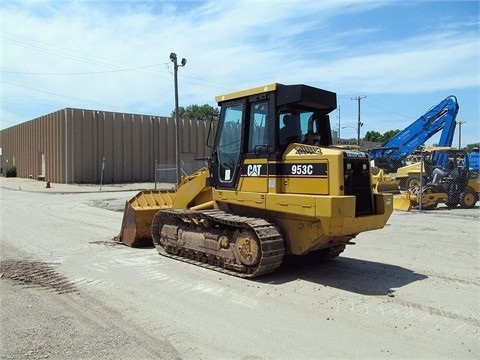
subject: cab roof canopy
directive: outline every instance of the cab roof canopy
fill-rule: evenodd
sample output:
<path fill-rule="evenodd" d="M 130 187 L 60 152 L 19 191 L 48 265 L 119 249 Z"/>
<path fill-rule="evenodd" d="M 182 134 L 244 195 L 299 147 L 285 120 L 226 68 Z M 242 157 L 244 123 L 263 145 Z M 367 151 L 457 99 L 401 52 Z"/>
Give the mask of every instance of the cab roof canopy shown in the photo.
<path fill-rule="evenodd" d="M 276 83 L 218 96 L 215 98 L 219 106 L 222 102 L 257 95 L 261 95 L 270 92 L 276 92 L 276 106 L 282 106 L 294 105 L 296 106 L 310 108 L 318 110 L 324 110 L 327 114 L 336 109 L 337 105 L 336 93 L 302 84 L 292 85 L 285 85 Z"/>

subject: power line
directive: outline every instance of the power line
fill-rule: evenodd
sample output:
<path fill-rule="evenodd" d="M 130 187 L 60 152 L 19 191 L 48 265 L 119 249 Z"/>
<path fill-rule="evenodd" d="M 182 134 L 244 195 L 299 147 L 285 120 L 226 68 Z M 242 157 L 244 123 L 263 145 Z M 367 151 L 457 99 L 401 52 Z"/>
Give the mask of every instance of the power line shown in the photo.
<path fill-rule="evenodd" d="M 153 64 L 144 66 L 127 68 L 123 68 L 111 70 L 98 71 L 84 72 L 28 72 L 12 71 L 8 71 L 0 70 L 0 73 L 8 74 L 25 75 L 82 75 L 97 74 L 108 73 L 123 72 L 142 69 L 149 68 L 156 66 L 163 65 L 161 64 Z"/>
<path fill-rule="evenodd" d="M 111 59 L 105 58 L 71 49 L 54 45 L 49 43 L 26 37 L 17 35 L 7 32 L 2 32 L 2 41 L 32 50 L 49 54 L 54 56 L 87 64 L 104 67 L 111 69 L 114 71 L 134 71 L 143 70 L 160 64 L 133 67 L 133 66 Z M 142 72 L 138 72 L 150 76 L 153 74 L 158 76 L 159 72 Z M 10 36 L 19 38 L 22 40 L 17 40 L 3 36 L 4 34 L 10 35 Z M 47 73 L 44 75 L 53 75 L 56 73 Z"/>
<path fill-rule="evenodd" d="M 155 76 L 162 79 L 170 80 L 174 73 L 169 71 L 168 67 L 151 71 L 142 71 L 161 65 L 168 64 L 168 62 L 150 65 L 134 66 L 111 59 L 83 52 L 42 41 L 19 35 L 5 31 L 1 31 L 2 41 L 4 41 L 33 50 L 46 53 L 55 56 L 92 65 L 105 67 L 112 70 L 84 72 L 34 72 L 30 73 L 26 72 L 13 72 L 1 71 L 5 74 L 20 75 L 85 75 L 107 73 L 123 72 L 134 71 L 140 74 L 148 76 Z M 206 87 L 213 89 L 223 90 L 233 85 L 230 83 L 220 83 L 202 79 L 186 75 L 182 75 L 183 79 L 188 80 L 190 84 Z M 12 38 L 5 37 L 6 34 Z"/>
<path fill-rule="evenodd" d="M 0 83 L 11 85 L 39 92 L 45 93 L 47 94 L 70 99 L 102 106 L 108 106 L 112 108 L 115 108 L 119 110 L 133 112 L 130 110 L 124 109 L 120 107 L 106 104 L 97 102 L 95 101 L 78 98 L 61 94 L 44 90 L 38 89 L 23 85 L 12 83 L 5 81 L 1 80 Z"/>
<path fill-rule="evenodd" d="M 372 105 L 368 106 L 373 106 L 373 108 L 376 108 L 388 113 L 393 114 L 406 119 L 410 119 L 416 115 L 414 114 L 410 115 L 406 114 L 410 109 L 403 107 L 398 107 L 394 105 L 387 103 L 379 101 L 376 99 L 371 98 L 369 102 L 369 104 L 371 100 Z"/>

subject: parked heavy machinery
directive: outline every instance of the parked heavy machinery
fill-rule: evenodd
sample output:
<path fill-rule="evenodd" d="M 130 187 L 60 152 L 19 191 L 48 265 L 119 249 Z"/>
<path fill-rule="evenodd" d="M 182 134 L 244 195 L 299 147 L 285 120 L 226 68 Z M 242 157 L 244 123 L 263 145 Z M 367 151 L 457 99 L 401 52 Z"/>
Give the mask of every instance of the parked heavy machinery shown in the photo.
<path fill-rule="evenodd" d="M 175 193 L 156 191 L 143 191 L 127 202 L 119 240 L 130 246 L 139 246 L 153 243 L 161 255 L 237 276 L 249 278 L 273 272 L 281 265 L 285 254 L 302 255 L 314 252 L 321 258 L 337 257 L 360 232 L 383 228 L 393 210 L 392 194 L 374 194 L 371 185 L 369 156 L 363 152 L 333 147 L 329 115 L 336 107 L 336 93 L 305 85 L 270 84 L 265 86 L 227 94 L 216 98 L 221 110 L 211 156 L 207 160 L 208 166 L 182 179 Z"/>
<path fill-rule="evenodd" d="M 378 148 L 371 149 L 369 153 L 375 168 L 373 172 L 373 183 L 377 191 L 383 192 L 409 188 L 408 178 L 398 174 L 398 169 L 405 165 L 404 160 L 434 135 L 442 130 L 438 144 L 438 146 L 446 147 L 450 147 L 453 141 L 456 124 L 456 118 L 459 108 L 457 100 L 455 96 L 451 95 L 435 106 L 431 108 L 422 116 Z M 443 164 L 445 159 L 436 159 L 439 163 Z"/>
<path fill-rule="evenodd" d="M 457 149 L 452 147 L 432 146 L 425 147 L 422 147 L 420 151 L 420 159 L 416 162 L 411 163 L 397 169 L 396 178 L 400 183 L 399 188 L 403 190 L 406 190 L 416 186 L 420 186 L 421 183 L 425 184 L 432 180 L 432 173 L 435 168 L 446 168 L 449 158 L 449 154 L 453 154 Z"/>
<path fill-rule="evenodd" d="M 480 171 L 480 158 L 479 147 L 475 147 L 469 154 L 468 156 L 469 160 L 469 168 L 473 170 L 474 171 Z"/>
<path fill-rule="evenodd" d="M 424 178 L 421 185 L 413 186 L 396 199 L 394 207 L 397 210 L 401 210 L 408 211 L 413 208 L 421 208 L 427 210 L 435 209 L 440 203 L 444 203 L 448 208 L 454 208 L 459 205 L 463 208 L 473 208 L 479 199 L 480 183 L 479 173 L 470 169 L 469 164 L 469 157 L 465 151 L 451 148 L 444 148 L 435 150 L 436 155 L 440 153 L 447 158 L 447 165 L 443 168 L 433 165 L 433 163 L 428 164 L 428 156 L 423 168 L 427 169 L 427 174 Z"/>

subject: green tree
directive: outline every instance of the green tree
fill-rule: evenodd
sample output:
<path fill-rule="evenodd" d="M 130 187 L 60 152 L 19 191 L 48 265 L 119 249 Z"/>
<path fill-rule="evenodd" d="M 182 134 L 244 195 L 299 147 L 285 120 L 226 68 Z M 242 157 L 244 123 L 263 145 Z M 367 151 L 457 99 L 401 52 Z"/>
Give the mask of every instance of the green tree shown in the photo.
<path fill-rule="evenodd" d="M 380 141 L 385 143 L 391 139 L 399 133 L 402 131 L 398 129 L 394 130 L 390 130 L 386 132 L 382 135 L 382 139 Z"/>
<path fill-rule="evenodd" d="M 367 131 L 364 137 L 364 140 L 367 141 L 378 142 L 382 142 L 382 136 L 379 132 L 375 131 Z"/>
<path fill-rule="evenodd" d="M 396 135 L 402 130 L 390 130 L 384 133 L 383 135 L 376 131 L 369 131 L 365 134 L 364 139 L 366 141 L 378 142 L 385 143 Z"/>
<path fill-rule="evenodd" d="M 204 120 L 204 121 L 211 120 L 215 121 L 218 120 L 219 114 L 219 109 L 207 104 L 202 105 L 190 105 L 185 108 L 183 107 L 179 107 L 179 118 L 183 119 Z M 171 117 L 175 117 L 175 109 L 171 112 Z"/>
<path fill-rule="evenodd" d="M 478 143 L 474 143 L 472 144 L 468 144 L 464 147 L 467 152 L 472 152 L 472 151 L 475 147 L 477 150 L 480 146 L 480 144 Z"/>

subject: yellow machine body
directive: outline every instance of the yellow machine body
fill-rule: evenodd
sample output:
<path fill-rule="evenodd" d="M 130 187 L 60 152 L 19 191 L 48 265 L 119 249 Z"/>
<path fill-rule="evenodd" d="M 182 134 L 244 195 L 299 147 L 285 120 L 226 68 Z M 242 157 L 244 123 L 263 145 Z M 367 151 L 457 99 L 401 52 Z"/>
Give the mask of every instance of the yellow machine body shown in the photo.
<path fill-rule="evenodd" d="M 143 191 L 126 203 L 122 227 L 117 240 L 131 247 L 154 244 L 160 254 L 241 277 L 254 277 L 273 271 L 281 265 L 284 254 L 303 255 L 317 250 L 328 258 L 336 257 L 361 232 L 384 228 L 393 210 L 393 196 L 373 191 L 368 154 L 352 149 L 333 147 L 328 113 L 336 108 L 336 94 L 304 85 L 269 84 L 265 86 L 220 96 L 216 98 L 221 108 L 220 118 L 208 167 L 182 179 L 175 191 Z M 284 131 L 294 119 L 297 129 Z"/>
<path fill-rule="evenodd" d="M 263 176 L 245 176 L 240 178 L 237 190 L 226 190 L 214 189 L 213 194 L 215 206 L 221 209 L 229 209 L 235 213 L 275 219 L 276 224 L 281 228 L 285 239 L 286 253 L 290 254 L 301 255 L 317 250 L 341 244 L 346 244 L 359 233 L 370 230 L 380 229 L 385 225 L 393 210 L 392 194 L 374 194 L 373 201 L 376 214 L 363 217 L 355 216 L 356 196 L 346 196 L 343 190 L 343 151 L 333 148 L 322 148 L 321 152 L 308 155 L 296 155 L 297 149 L 306 146 L 299 144 L 291 144 L 287 149 L 282 163 L 275 163 L 269 165 L 294 164 L 323 164 L 329 169 L 337 169 L 337 173 L 328 170 L 328 177 L 322 178 Z M 250 161 L 245 161 L 246 166 Z"/>
<path fill-rule="evenodd" d="M 342 177 L 340 173 L 331 179 L 285 179 L 254 177 L 241 177 L 237 191 L 213 189 L 205 184 L 209 174 L 207 169 L 203 168 L 195 173 L 183 179 L 181 184 L 176 191 L 148 190 L 141 191 L 126 203 L 121 230 L 118 240 L 131 247 L 152 246 L 151 226 L 154 216 L 159 210 L 170 208 L 196 210 L 217 208 L 224 209 L 235 209 L 234 212 L 265 217 L 273 217 L 284 232 L 287 253 L 299 255 L 337 244 L 346 244 L 359 233 L 382 228 L 392 213 L 393 207 L 392 195 L 386 194 L 374 194 L 374 204 L 378 214 L 366 217 L 355 217 L 355 196 L 346 196 L 339 190 L 335 195 L 328 195 L 330 185 L 340 190 Z M 341 161 L 340 151 L 334 149 L 323 149 L 322 158 L 331 159 L 331 162 Z M 287 155 L 285 159 L 295 163 L 294 147 L 302 145 L 292 145 L 292 155 Z M 301 160 L 315 161 L 315 154 Z"/>

